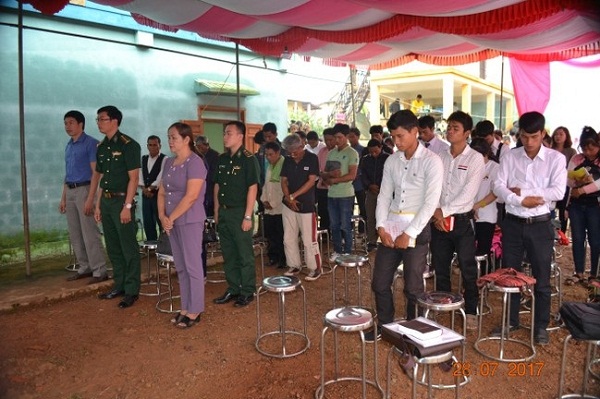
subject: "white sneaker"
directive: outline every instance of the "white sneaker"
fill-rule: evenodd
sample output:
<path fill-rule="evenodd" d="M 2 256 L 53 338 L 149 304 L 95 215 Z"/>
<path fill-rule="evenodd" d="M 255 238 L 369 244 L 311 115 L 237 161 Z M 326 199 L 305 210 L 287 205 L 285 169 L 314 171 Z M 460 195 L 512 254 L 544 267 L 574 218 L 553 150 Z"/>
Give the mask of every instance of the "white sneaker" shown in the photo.
<path fill-rule="evenodd" d="M 342 255 L 336 252 L 332 252 L 334 253 L 331 253 L 329 258 L 329 262 L 335 262 L 336 258 Z"/>
<path fill-rule="evenodd" d="M 289 267 L 287 271 L 283 274 L 286 276 L 294 276 L 300 273 L 301 269 L 299 268 L 293 267 Z"/>
<path fill-rule="evenodd" d="M 305 278 L 306 281 L 313 281 L 318 279 L 321 275 L 322 274 L 320 269 L 314 269 L 316 270 L 311 270 Z"/>
<path fill-rule="evenodd" d="M 478 329 L 478 320 L 477 315 L 469 314 L 467 314 L 466 317 L 466 324 L 467 330 L 474 330 Z"/>

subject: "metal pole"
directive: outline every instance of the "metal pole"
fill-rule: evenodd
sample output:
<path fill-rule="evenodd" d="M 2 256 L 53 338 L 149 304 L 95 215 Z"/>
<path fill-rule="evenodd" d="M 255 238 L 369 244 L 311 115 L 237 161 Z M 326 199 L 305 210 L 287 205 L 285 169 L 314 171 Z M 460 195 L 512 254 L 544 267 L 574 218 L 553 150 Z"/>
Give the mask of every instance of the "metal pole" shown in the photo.
<path fill-rule="evenodd" d="M 24 120 L 24 89 L 23 66 L 23 4 L 19 0 L 18 26 L 18 52 L 19 108 L 20 142 L 21 175 L 22 195 L 22 205 L 24 230 L 25 260 L 26 276 L 31 277 L 31 248 L 29 223 L 26 163 Z"/>
<path fill-rule="evenodd" d="M 499 124 L 499 126 L 500 130 L 504 131 L 506 125 L 503 121 L 503 94 L 504 72 L 504 55 L 502 55 L 501 62 L 501 82 L 500 103 Z"/>
<path fill-rule="evenodd" d="M 239 52 L 239 45 L 237 42 L 235 46 L 236 54 L 236 83 L 237 99 L 236 97 L 237 103 L 237 110 L 238 120 L 244 122 L 246 121 L 242 121 L 241 113 L 240 96 L 240 73 Z"/>
<path fill-rule="evenodd" d="M 350 72 L 351 99 L 352 109 L 352 127 L 356 127 L 356 117 L 355 96 L 355 74 L 353 69 L 352 66 L 349 66 Z"/>

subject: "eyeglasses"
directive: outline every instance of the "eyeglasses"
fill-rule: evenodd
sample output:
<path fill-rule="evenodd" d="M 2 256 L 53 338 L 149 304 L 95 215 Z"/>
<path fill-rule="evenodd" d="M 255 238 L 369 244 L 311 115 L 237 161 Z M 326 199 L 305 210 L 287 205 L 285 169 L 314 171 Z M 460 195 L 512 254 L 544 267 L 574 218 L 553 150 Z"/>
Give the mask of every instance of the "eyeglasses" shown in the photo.
<path fill-rule="evenodd" d="M 111 120 L 111 118 L 97 118 L 94 120 L 98 123 L 99 122 L 103 122 Z"/>

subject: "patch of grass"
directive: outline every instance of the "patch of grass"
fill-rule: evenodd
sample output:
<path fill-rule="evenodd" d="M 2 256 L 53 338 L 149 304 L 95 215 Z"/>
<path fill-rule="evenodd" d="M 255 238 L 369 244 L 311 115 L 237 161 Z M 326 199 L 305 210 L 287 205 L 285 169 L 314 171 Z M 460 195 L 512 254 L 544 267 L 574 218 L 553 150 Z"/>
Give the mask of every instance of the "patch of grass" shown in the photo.
<path fill-rule="evenodd" d="M 30 234 L 30 247 L 32 260 L 46 257 L 66 254 L 69 250 L 69 244 L 67 231 L 61 230 L 50 230 L 48 231 L 32 231 Z M 0 234 L 0 268 L 6 265 L 25 261 L 25 236 L 21 233 L 9 235 Z"/>

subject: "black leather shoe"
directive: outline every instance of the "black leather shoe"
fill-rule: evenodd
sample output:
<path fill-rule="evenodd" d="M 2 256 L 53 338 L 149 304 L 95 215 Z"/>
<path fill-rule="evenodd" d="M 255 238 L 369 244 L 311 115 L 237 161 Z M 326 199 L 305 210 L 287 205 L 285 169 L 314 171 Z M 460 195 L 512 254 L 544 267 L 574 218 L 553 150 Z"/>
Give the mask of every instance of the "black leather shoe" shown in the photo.
<path fill-rule="evenodd" d="M 103 299 L 113 299 L 117 297 L 122 296 L 125 294 L 124 291 L 114 289 L 114 290 L 104 293 L 98 295 L 98 298 Z"/>
<path fill-rule="evenodd" d="M 543 329 L 536 331 L 534 334 L 534 342 L 539 345 L 548 345 L 549 343 L 549 336 L 548 332 L 544 329 Z"/>
<path fill-rule="evenodd" d="M 83 273 L 81 274 L 77 273 L 71 276 L 66 279 L 68 281 L 73 281 L 85 278 L 92 277 L 93 273 L 91 272 L 86 272 L 88 273 Z"/>
<path fill-rule="evenodd" d="M 255 295 L 251 294 L 246 296 L 244 295 L 239 295 L 234 304 L 235 307 L 244 307 L 254 300 L 254 296 Z"/>
<path fill-rule="evenodd" d="M 118 303 L 119 308 L 127 308 L 133 305 L 138 298 L 138 295 L 125 295 L 123 299 Z"/>
<path fill-rule="evenodd" d="M 108 276 L 106 275 L 102 275 L 104 276 L 96 277 L 95 276 L 90 279 L 87 284 L 90 285 L 95 284 L 108 280 Z"/>
<path fill-rule="evenodd" d="M 224 304 L 237 299 L 239 295 L 237 295 L 233 294 L 228 291 L 226 291 L 223 295 L 217 298 L 213 299 L 214 304 Z"/>

